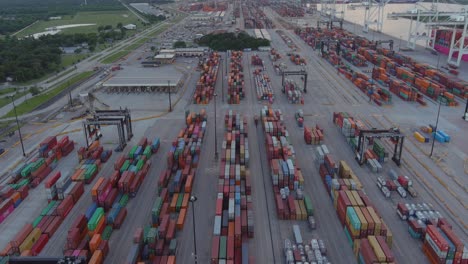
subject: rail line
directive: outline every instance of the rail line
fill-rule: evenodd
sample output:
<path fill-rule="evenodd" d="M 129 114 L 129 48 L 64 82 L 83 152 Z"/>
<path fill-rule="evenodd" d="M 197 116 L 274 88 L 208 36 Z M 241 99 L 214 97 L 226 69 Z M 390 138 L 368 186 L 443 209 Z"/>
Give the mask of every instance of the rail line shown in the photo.
<path fill-rule="evenodd" d="M 424 176 L 419 173 L 408 161 L 402 160 L 403 165 L 411 172 L 416 176 L 416 178 L 423 188 L 425 188 L 428 193 L 432 194 L 437 198 L 436 201 L 441 207 L 445 209 L 450 213 L 449 217 L 453 218 L 454 222 L 458 224 L 465 234 L 468 234 L 468 225 L 460 217 L 438 193 L 424 177 Z M 416 156 L 408 147 L 404 146 L 405 151 L 407 151 L 413 159 L 417 161 L 420 165 L 432 175 L 434 176 L 433 172 L 423 163 L 419 160 Z M 453 191 L 449 190 L 447 185 L 441 183 L 450 193 L 460 204 L 466 208 L 464 204 L 461 202 L 456 194 L 454 195 Z M 385 127 L 386 125 L 376 117 L 374 114 L 373 117 L 381 126 Z M 392 147 L 389 142 L 383 140 L 383 142 L 387 149 Z M 361 120 L 371 126 L 371 123 L 366 119 L 360 118 Z M 393 122 L 388 122 L 391 124 Z M 435 177 L 436 179 L 439 177 Z"/>

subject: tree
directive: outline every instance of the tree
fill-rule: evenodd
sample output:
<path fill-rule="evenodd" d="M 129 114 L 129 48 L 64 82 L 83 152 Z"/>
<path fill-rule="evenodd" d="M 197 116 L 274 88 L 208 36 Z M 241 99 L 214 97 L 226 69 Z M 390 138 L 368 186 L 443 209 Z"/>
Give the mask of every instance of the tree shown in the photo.
<path fill-rule="evenodd" d="M 29 88 L 29 92 L 34 96 L 40 94 L 40 89 L 38 87 L 34 86 Z"/>
<path fill-rule="evenodd" d="M 183 41 L 177 41 L 173 44 L 173 48 L 186 48 L 187 46 L 185 42 Z"/>
<path fill-rule="evenodd" d="M 118 30 L 119 29 L 122 29 L 123 27 L 122 23 L 120 21 L 117 25 Z"/>
<path fill-rule="evenodd" d="M 151 51 L 153 51 L 154 52 L 156 48 L 155 46 L 151 46 Z"/>

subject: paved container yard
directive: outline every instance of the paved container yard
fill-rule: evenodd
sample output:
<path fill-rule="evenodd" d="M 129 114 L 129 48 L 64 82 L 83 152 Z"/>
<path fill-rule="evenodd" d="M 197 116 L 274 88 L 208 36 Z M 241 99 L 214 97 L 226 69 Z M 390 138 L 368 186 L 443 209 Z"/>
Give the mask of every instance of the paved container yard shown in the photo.
<path fill-rule="evenodd" d="M 393 234 L 393 251 L 397 263 L 426 263 L 427 259 L 421 249 L 422 243 L 409 235 L 407 223 L 401 220 L 396 213 L 397 203 L 428 203 L 450 221 L 456 234 L 464 241 L 468 241 L 467 226 L 468 216 L 466 212 L 468 199 L 465 162 L 468 158 L 468 143 L 464 138 L 468 129 L 468 123 L 460 119 L 463 106 L 453 107 L 442 107 L 439 125 L 452 136 L 452 142 L 444 144 L 436 143 L 434 159 L 429 158 L 430 145 L 417 142 L 412 135 L 412 131 L 422 125 L 433 124 L 437 112 L 438 104 L 430 99 L 425 107 L 393 97 L 393 104 L 382 107 L 377 106 L 349 80 L 337 74 L 337 70 L 290 30 L 286 30 L 277 22 L 277 29 L 268 29 L 273 47 L 282 55 L 282 59 L 272 63 L 268 52 L 244 52 L 242 60 L 246 95 L 239 105 L 227 104 L 226 60 L 226 53 L 221 53 L 222 61 L 215 88 L 216 98 L 216 114 L 214 100 L 207 105 L 194 105 L 192 100 L 195 87 L 200 73 L 195 71 L 197 60 L 178 58 L 176 64 L 186 77 L 183 85 L 173 97 L 173 112 L 167 113 L 167 94 L 109 94 L 97 92 L 98 96 L 113 109 L 122 106 L 129 106 L 134 120 L 134 136 L 125 149 L 124 154 L 144 136 L 151 140 L 158 136 L 161 140 L 160 150 L 151 157 L 151 168 L 135 198 L 131 198 L 127 206 L 128 214 L 121 228 L 113 232 L 109 242 L 110 252 L 104 263 L 119 263 L 129 255 L 135 229 L 151 224 L 151 210 L 157 194 L 159 174 L 166 169 L 167 154 L 175 137 L 185 125 L 184 113 L 188 110 L 196 112 L 206 108 L 208 122 L 192 192 L 198 199 L 195 203 L 195 214 L 197 255 L 199 263 L 210 263 L 216 200 L 216 191 L 220 162 L 214 158 L 215 149 L 220 151 L 224 136 L 224 116 L 229 109 L 242 114 L 248 118 L 250 159 L 249 166 L 252 182 L 252 195 L 254 218 L 254 238 L 249 240 L 249 251 L 258 263 L 284 263 L 284 239 L 292 237 L 292 224 L 300 225 L 304 239 L 322 238 L 328 249 L 328 259 L 333 263 L 357 263 L 331 200 L 320 177 L 315 151 L 316 145 L 305 145 L 303 130 L 297 126 L 294 114 L 299 108 L 304 111 L 306 127 L 318 125 L 324 129 L 324 140 L 336 162 L 344 159 L 359 178 L 366 193 Z M 281 110 L 289 133 L 289 141 L 294 146 L 297 164 L 300 168 L 305 179 L 304 193 L 311 198 L 318 229 L 310 231 L 306 221 L 281 220 L 277 218 L 270 168 L 265 149 L 265 137 L 261 125 L 255 127 L 254 118 L 267 103 L 258 100 L 254 85 L 253 72 L 258 67 L 251 65 L 251 57 L 256 53 L 263 61 L 264 71 L 270 78 L 275 97 L 272 108 Z M 399 127 L 406 135 L 402 166 L 398 167 L 390 160 L 383 164 L 383 173 L 375 174 L 366 166 L 359 166 L 355 160 L 355 155 L 332 120 L 333 112 L 348 112 L 371 127 L 382 128 Z M 44 131 L 31 127 L 31 131 L 39 131 L 26 140 L 27 149 L 31 149 L 47 136 L 59 134 L 63 132 L 76 142 L 75 151 L 64 159 L 60 160 L 56 169 L 65 174 L 72 171 L 78 163 L 76 149 L 84 144 L 81 121 L 69 121 L 72 114 L 68 113 L 45 125 Z M 85 186 L 85 192 L 42 251 L 41 256 L 62 256 L 67 233 L 76 217 L 84 213 L 91 202 L 91 188 L 100 176 L 109 178 L 114 169 L 114 162 L 121 153 L 114 153 L 101 170 L 93 182 Z M 0 226 L 0 249 L 4 248 L 26 222 L 31 222 L 47 204 L 44 188 L 42 184 L 30 191 L 29 197 Z M 304 70 L 308 73 L 307 92 L 303 94 L 304 105 L 289 103 L 285 94 L 281 92 L 281 77 L 275 72 L 273 64 L 284 63 L 288 70 Z M 384 197 L 376 185 L 378 176 L 386 177 L 390 168 L 411 178 L 419 196 L 402 198 L 394 191 L 389 199 Z M 176 236 L 178 242 L 177 263 L 192 263 L 194 259 L 192 209 L 190 203 L 184 227 Z M 277 32 L 280 28 L 297 46 L 295 53 L 306 59 L 306 66 L 295 66 L 286 54 L 292 52 Z M 102 142 L 105 148 L 114 149 L 118 137 L 112 127 L 105 127 Z M 127 57 L 133 71 L 139 71 L 136 58 L 146 51 L 140 50 Z M 268 7 L 264 13 L 274 21 L 276 16 Z M 391 155 L 393 145 L 384 143 L 386 150 Z M 301 85 L 300 77 L 289 77 Z M 0 160 L 1 166 L 8 166 L 7 162 Z"/>

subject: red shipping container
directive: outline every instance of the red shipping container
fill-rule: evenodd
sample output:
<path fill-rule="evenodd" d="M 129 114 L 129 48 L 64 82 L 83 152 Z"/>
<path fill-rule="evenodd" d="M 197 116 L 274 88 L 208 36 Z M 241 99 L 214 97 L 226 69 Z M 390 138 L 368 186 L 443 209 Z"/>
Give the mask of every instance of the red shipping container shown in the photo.
<path fill-rule="evenodd" d="M 141 227 L 136 229 L 133 237 L 133 242 L 137 244 L 140 244 L 138 243 L 142 242 L 143 236 L 143 229 Z"/>
<path fill-rule="evenodd" d="M 218 263 L 219 249 L 219 236 L 213 236 L 212 244 L 211 255 L 211 264 L 216 264 Z"/>
<path fill-rule="evenodd" d="M 112 187 L 118 187 L 118 182 L 120 179 L 120 171 L 118 170 L 114 170 L 114 171 L 110 177 L 110 180 Z"/>
<path fill-rule="evenodd" d="M 216 215 L 220 216 L 222 214 L 223 200 L 222 198 L 218 198 L 216 201 Z"/>
<path fill-rule="evenodd" d="M 49 239 L 48 235 L 44 234 L 42 234 L 39 238 L 34 244 L 31 249 L 31 252 L 32 256 L 36 256 L 40 253 L 47 243 Z"/>
<path fill-rule="evenodd" d="M 71 196 L 66 196 L 64 200 L 61 202 L 57 208 L 57 214 L 63 218 L 65 218 L 71 210 L 73 208 L 74 204 L 73 197 Z"/>
<path fill-rule="evenodd" d="M 175 237 L 176 225 L 176 220 L 172 219 L 174 220 L 170 220 L 167 230 L 166 237 L 166 241 L 168 241 L 168 242 L 174 238 Z"/>
<path fill-rule="evenodd" d="M 21 199 L 23 200 L 28 196 L 29 192 L 29 187 L 26 185 L 21 187 L 18 190 L 18 191 L 21 195 Z"/>
<path fill-rule="evenodd" d="M 55 172 L 57 173 L 52 174 L 50 178 L 46 181 L 45 186 L 47 188 L 51 188 L 57 181 L 61 176 L 61 175 L 60 171 Z"/>
<path fill-rule="evenodd" d="M 366 263 L 377 263 L 377 258 L 370 245 L 369 241 L 366 239 L 361 239 L 360 246 L 360 253 Z"/>
<path fill-rule="evenodd" d="M 127 215 L 127 210 L 124 206 L 124 208 L 122 208 L 117 216 L 115 221 L 113 225 L 114 229 L 120 229 L 121 226 Z"/>
<path fill-rule="evenodd" d="M 58 216 L 56 218 L 55 216 L 49 225 L 48 225 L 47 229 L 44 230 L 43 233 L 48 235 L 50 237 L 54 236 L 53 235 L 60 226 L 62 222 L 62 218 Z"/>
<path fill-rule="evenodd" d="M 382 236 L 377 236 L 376 238 L 379 243 L 380 246 L 386 257 L 386 262 L 394 262 L 394 257 L 393 253 L 386 242 L 384 237 Z"/>
<path fill-rule="evenodd" d="M 441 251 L 446 252 L 447 252 L 448 248 L 448 243 L 445 239 L 440 233 L 435 226 L 431 225 L 428 225 L 426 228 L 426 232 L 433 240 Z"/>
<path fill-rule="evenodd" d="M 227 239 L 227 260 L 233 260 L 234 258 L 234 254 L 235 244 L 234 237 L 232 236 L 228 236 Z"/>
<path fill-rule="evenodd" d="M 119 193 L 119 192 L 116 188 L 112 188 L 108 195 L 107 196 L 104 202 L 104 206 L 105 210 L 109 210 L 112 206 L 115 200 Z"/>
<path fill-rule="evenodd" d="M 106 258 L 109 252 L 109 245 L 107 240 L 102 240 L 99 245 L 98 248 L 98 250 L 101 250 L 104 259 Z"/>
<path fill-rule="evenodd" d="M 124 154 L 123 154 L 121 155 L 120 155 L 114 164 L 114 169 L 116 170 L 120 170 L 122 166 L 126 159 Z"/>
<path fill-rule="evenodd" d="M 80 198 L 83 195 L 84 191 L 84 183 L 82 182 L 76 182 L 74 186 L 70 192 L 70 194 L 73 198 L 74 203 L 76 203 Z"/>

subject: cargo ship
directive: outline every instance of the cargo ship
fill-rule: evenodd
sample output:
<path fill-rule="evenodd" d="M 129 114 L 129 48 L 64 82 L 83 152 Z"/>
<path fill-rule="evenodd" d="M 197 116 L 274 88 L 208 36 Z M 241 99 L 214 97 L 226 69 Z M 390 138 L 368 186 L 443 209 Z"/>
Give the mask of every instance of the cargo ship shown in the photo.
<path fill-rule="evenodd" d="M 433 44 L 431 39 L 430 45 L 434 47 L 434 49 L 443 54 L 448 55 L 450 50 L 450 43 L 452 38 L 453 32 L 453 30 L 433 30 L 431 33 L 431 37 L 435 37 L 434 43 Z M 459 40 L 462 36 L 462 30 L 459 30 L 455 32 L 455 42 Z M 468 61 L 468 54 L 466 54 L 462 56 L 462 60 L 464 61 Z M 458 51 L 454 52 L 452 57 L 456 58 L 458 55 Z M 468 43 L 468 37 L 465 38 L 465 43 Z"/>

